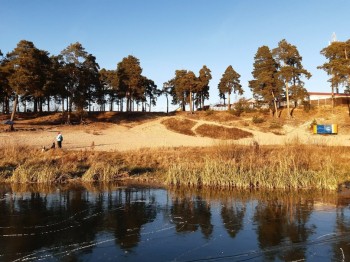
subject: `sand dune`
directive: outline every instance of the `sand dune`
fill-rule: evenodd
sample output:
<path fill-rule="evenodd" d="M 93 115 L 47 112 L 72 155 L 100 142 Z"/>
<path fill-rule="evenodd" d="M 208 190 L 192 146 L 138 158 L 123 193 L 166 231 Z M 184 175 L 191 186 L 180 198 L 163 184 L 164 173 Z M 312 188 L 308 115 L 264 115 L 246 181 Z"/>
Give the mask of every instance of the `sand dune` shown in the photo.
<path fill-rule="evenodd" d="M 91 125 L 81 126 L 67 126 L 63 125 L 46 127 L 40 130 L 9 132 L 0 133 L 0 147 L 11 145 L 28 145 L 40 148 L 43 146 L 50 147 L 56 136 L 58 131 L 61 131 L 64 137 L 63 148 L 68 149 L 82 149 L 94 147 L 95 150 L 108 151 L 118 151 L 133 150 L 143 148 L 176 147 L 187 146 L 192 147 L 217 145 L 223 142 L 222 140 L 196 136 L 197 137 L 179 134 L 169 130 L 161 123 L 161 119 L 159 118 L 134 126 L 129 126 L 117 124 L 106 124 L 104 127 Z M 302 143 L 324 145 L 335 145 L 350 146 L 350 135 L 346 134 L 328 135 L 314 135 L 308 130 L 306 125 L 302 125 L 298 127 L 294 127 L 286 125 L 284 128 L 284 135 L 279 135 L 259 131 L 248 128 L 241 128 L 252 133 L 254 137 L 237 140 L 230 140 L 230 142 L 249 145 L 255 141 L 262 145 L 283 145 L 297 141 Z M 197 120 L 196 126 L 206 123 L 219 124 L 209 121 Z"/>

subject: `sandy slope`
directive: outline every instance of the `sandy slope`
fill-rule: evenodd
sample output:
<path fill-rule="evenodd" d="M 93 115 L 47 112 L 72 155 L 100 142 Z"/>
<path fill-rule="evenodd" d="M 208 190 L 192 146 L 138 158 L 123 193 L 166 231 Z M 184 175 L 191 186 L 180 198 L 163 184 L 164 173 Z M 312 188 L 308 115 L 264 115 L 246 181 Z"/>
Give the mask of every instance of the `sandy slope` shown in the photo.
<path fill-rule="evenodd" d="M 221 144 L 222 141 L 215 139 L 200 137 L 196 137 L 179 134 L 168 130 L 160 123 L 161 119 L 157 119 L 132 127 L 128 127 L 124 125 L 108 124 L 103 128 L 91 125 L 81 127 L 71 126 L 59 126 L 43 128 L 43 130 L 27 131 L 19 131 L 11 133 L 7 132 L 0 133 L 0 146 L 22 144 L 40 147 L 44 146 L 49 147 L 55 139 L 58 131 L 61 131 L 64 137 L 63 147 L 67 149 L 78 149 L 91 148 L 93 143 L 95 150 L 110 151 L 122 151 L 143 148 L 191 146 L 208 146 Z M 262 145 L 270 145 L 277 144 L 282 145 L 297 140 L 303 143 L 311 144 L 332 145 L 343 145 L 350 146 L 350 135 L 346 134 L 330 135 L 315 135 L 310 133 L 306 124 L 298 127 L 284 126 L 285 135 L 276 135 L 272 133 L 265 133 L 247 128 L 241 128 L 254 134 L 254 137 L 233 141 L 237 143 L 249 145 L 255 141 Z M 207 121 L 198 120 L 196 126 L 205 123 L 212 123 Z"/>

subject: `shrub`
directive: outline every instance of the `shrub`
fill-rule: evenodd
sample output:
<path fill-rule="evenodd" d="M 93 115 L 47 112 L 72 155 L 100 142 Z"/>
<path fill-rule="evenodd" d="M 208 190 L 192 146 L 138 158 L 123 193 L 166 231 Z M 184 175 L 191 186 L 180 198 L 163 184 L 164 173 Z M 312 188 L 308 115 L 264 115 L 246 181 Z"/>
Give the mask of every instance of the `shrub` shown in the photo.
<path fill-rule="evenodd" d="M 312 119 L 314 120 L 310 123 L 310 129 L 312 130 L 314 125 L 317 125 L 317 123 L 316 119 Z"/>
<path fill-rule="evenodd" d="M 283 126 L 280 122 L 273 120 L 275 121 L 272 121 L 269 127 L 271 129 L 279 129 L 283 127 Z"/>
<path fill-rule="evenodd" d="M 169 119 L 163 120 L 161 123 L 166 126 L 166 128 L 172 131 L 183 134 L 193 136 L 195 136 L 194 132 L 191 129 L 195 126 L 196 122 L 191 120 L 186 119 L 170 118 Z"/>
<path fill-rule="evenodd" d="M 221 126 L 205 124 L 203 124 L 196 129 L 196 132 L 200 135 L 206 137 L 222 139 L 233 139 L 235 140 L 248 137 L 252 137 L 253 135 L 249 132 L 236 128 L 229 128 Z"/>
<path fill-rule="evenodd" d="M 255 124 L 263 123 L 265 120 L 264 118 L 256 115 L 254 115 L 252 119 L 252 122 Z"/>

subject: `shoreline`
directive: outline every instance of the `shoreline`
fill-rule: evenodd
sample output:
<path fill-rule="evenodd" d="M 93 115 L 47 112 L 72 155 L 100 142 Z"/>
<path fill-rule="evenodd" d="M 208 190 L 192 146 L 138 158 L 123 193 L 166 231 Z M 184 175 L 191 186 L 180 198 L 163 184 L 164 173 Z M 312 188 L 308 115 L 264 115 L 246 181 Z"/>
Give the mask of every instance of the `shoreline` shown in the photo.
<path fill-rule="evenodd" d="M 347 188 L 350 180 L 350 175 L 347 171 L 350 167 L 349 157 L 347 153 L 349 147 L 330 147 L 296 144 L 288 146 L 244 146 L 233 144 L 225 144 L 211 147 L 193 147 L 145 149 L 121 152 L 105 152 L 92 150 L 63 150 L 57 149 L 44 152 L 32 147 L 8 147 L 1 151 L 0 172 L 0 182 L 4 183 L 35 184 L 56 184 L 94 182 L 116 182 L 139 183 L 144 185 L 153 184 L 164 187 L 218 188 L 225 189 L 279 189 L 286 190 L 315 189 L 336 191 L 342 188 Z"/>

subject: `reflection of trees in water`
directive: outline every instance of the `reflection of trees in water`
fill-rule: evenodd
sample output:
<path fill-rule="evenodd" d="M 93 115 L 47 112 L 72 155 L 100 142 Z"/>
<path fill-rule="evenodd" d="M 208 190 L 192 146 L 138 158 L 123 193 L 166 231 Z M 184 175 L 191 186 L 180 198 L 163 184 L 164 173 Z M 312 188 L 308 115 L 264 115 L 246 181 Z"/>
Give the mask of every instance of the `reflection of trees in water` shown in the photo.
<path fill-rule="evenodd" d="M 335 233 L 336 231 L 336 236 L 334 235 L 330 236 L 336 241 L 334 241 L 333 248 L 334 256 L 333 260 L 338 261 L 346 261 L 348 260 L 343 260 L 343 256 L 347 259 L 349 259 L 350 255 L 350 244 L 349 246 L 350 238 L 350 221 L 349 216 L 344 213 L 345 212 L 350 212 L 347 210 L 345 210 L 345 207 L 340 207 L 340 210 L 337 212 L 335 226 L 336 228 Z"/>
<path fill-rule="evenodd" d="M 129 188 L 105 190 L 97 190 L 93 193 L 83 188 L 77 188 L 58 191 L 51 191 L 46 194 L 40 193 L 6 196 L 0 202 L 0 261 L 10 261 L 27 255 L 38 258 L 46 256 L 59 260 L 76 261 L 85 253 L 91 253 L 98 243 L 107 240 L 108 244 L 115 243 L 125 250 L 139 245 L 144 225 L 156 219 L 157 213 L 155 196 L 153 189 L 133 189 Z M 255 224 L 248 226 L 255 226 L 257 238 L 262 252 L 267 260 L 285 260 L 290 261 L 305 258 L 305 245 L 313 229 L 308 223 L 310 215 L 315 205 L 311 201 L 316 197 L 302 194 L 292 196 L 284 192 L 280 193 L 259 191 L 201 191 L 191 192 L 184 190 L 184 192 L 170 193 L 168 198 L 174 201 L 167 201 L 165 206 L 161 206 L 158 212 L 164 212 L 166 229 L 171 217 L 174 222 L 176 230 L 184 233 L 201 230 L 202 234 L 209 239 L 213 234 L 213 216 L 215 222 L 220 221 L 216 217 L 216 208 L 212 212 L 211 207 L 218 203 L 224 204 L 221 210 L 221 216 L 224 226 L 232 238 L 238 239 L 237 234 L 243 230 L 243 222 L 244 218 L 251 215 L 248 203 L 258 203 L 253 217 Z M 346 236 L 333 244 L 335 256 L 339 259 L 340 248 L 344 249 L 345 257 L 350 257 L 350 251 L 347 244 L 349 241 Z M 337 223 L 337 230 L 345 234 L 350 231 L 350 225 L 345 214 L 338 214 Z M 114 247 L 107 247 L 106 252 L 121 252 Z M 0 189 L 0 194 L 5 196 L 6 190 Z M 172 230 L 166 234 L 175 234 Z"/>
<path fill-rule="evenodd" d="M 258 203 L 254 217 L 254 221 L 258 224 L 256 230 L 260 247 L 264 253 L 267 259 L 274 260 L 277 255 L 279 259 L 291 261 L 305 258 L 306 246 L 301 245 L 292 247 L 292 244 L 299 243 L 305 243 L 309 237 L 313 232 L 313 228 L 306 225 L 309 219 L 313 209 L 313 202 L 300 198 L 293 198 L 287 195 L 283 197 L 273 197 L 265 200 Z M 279 249 L 273 249 L 278 246 L 282 248 Z"/>
<path fill-rule="evenodd" d="M 223 205 L 221 211 L 221 215 L 223 222 L 225 228 L 230 236 L 234 238 L 239 231 L 243 229 L 243 221 L 246 209 L 245 205 L 239 202 L 234 201 L 234 203 L 229 203 L 227 200 Z"/>
<path fill-rule="evenodd" d="M 8 261 L 27 256 L 40 258 L 40 256 L 56 257 L 61 260 L 63 255 L 65 260 L 75 261 L 82 252 L 87 253 L 92 252 L 97 234 L 108 226 L 111 231 L 115 231 L 117 242 L 123 247 L 131 247 L 137 245 L 141 226 L 155 218 L 156 214 L 155 207 L 147 201 L 154 201 L 143 189 L 138 192 L 129 190 L 120 191 L 115 195 L 100 193 L 94 194 L 82 189 L 75 189 L 48 195 L 37 193 L 24 193 L 20 196 L 10 197 L 0 203 L 1 214 L 0 219 L 0 254 L 3 255 L 0 260 Z M 85 247 L 79 251 L 80 246 Z"/>
<path fill-rule="evenodd" d="M 113 229 L 115 235 L 117 244 L 123 248 L 128 249 L 137 246 L 140 240 L 140 233 L 142 225 L 143 225 L 152 221 L 156 218 L 155 198 L 150 197 L 150 191 L 145 189 L 141 189 L 137 191 L 130 189 L 119 190 L 114 199 L 110 198 L 108 202 L 108 208 L 107 225 L 112 231 Z"/>
<path fill-rule="evenodd" d="M 30 255 L 34 250 L 47 249 L 52 251 L 47 251 L 46 255 L 50 254 L 54 256 L 55 253 L 62 251 L 68 245 L 84 242 L 92 241 L 95 237 L 97 225 L 102 222 L 101 216 L 90 216 L 101 211 L 98 201 L 91 207 L 88 201 L 86 201 L 87 195 L 83 191 L 75 190 L 74 192 L 68 191 L 50 197 L 36 193 L 31 193 L 5 201 L 0 202 L 0 208 L 6 219 L 0 222 L 2 226 L 1 230 L 0 245 L 1 249 L 7 250 L 6 260 L 14 259 L 17 253 L 23 255 Z M 89 251 L 86 248 L 85 252 Z"/>
<path fill-rule="evenodd" d="M 173 204 L 171 208 L 171 213 L 172 219 L 175 223 L 177 232 L 188 232 L 197 231 L 199 226 L 204 236 L 208 238 L 212 233 L 213 229 L 213 225 L 211 223 L 211 217 L 210 204 L 202 199 L 201 197 L 177 197 L 173 200 Z"/>

